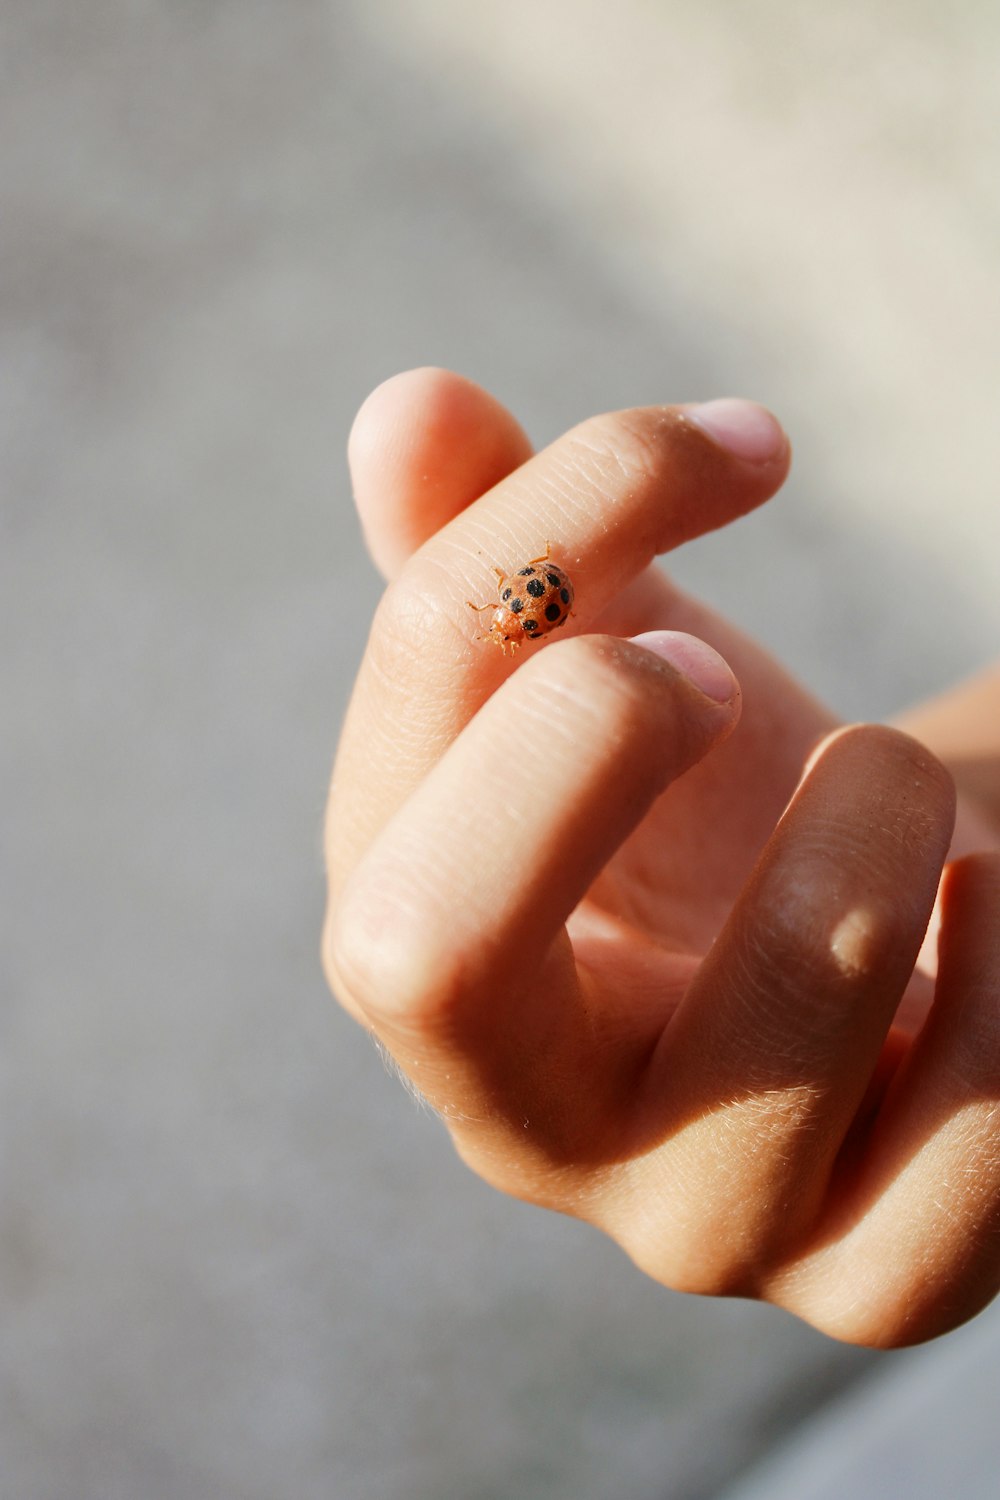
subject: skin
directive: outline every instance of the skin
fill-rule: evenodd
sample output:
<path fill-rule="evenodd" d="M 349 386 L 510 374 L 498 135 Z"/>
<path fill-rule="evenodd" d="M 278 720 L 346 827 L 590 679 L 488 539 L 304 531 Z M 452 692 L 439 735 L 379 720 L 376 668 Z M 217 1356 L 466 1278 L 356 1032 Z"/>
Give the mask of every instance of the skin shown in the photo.
<path fill-rule="evenodd" d="M 1000 841 L 981 785 L 1000 786 L 1000 740 L 977 745 L 978 806 L 956 796 L 952 774 L 921 740 L 884 725 L 843 727 L 759 648 L 652 568 L 652 558 L 763 503 L 784 481 L 790 452 L 778 425 L 758 411 L 753 452 L 743 457 L 708 434 L 695 408 L 651 407 L 590 419 L 535 456 L 518 422 L 485 391 L 447 371 L 414 370 L 381 385 L 361 408 L 348 445 L 355 499 L 372 556 L 388 581 L 354 690 L 334 769 L 326 828 L 329 897 L 322 956 L 332 989 L 441 1115 L 469 1167 L 506 1192 L 592 1222 L 614 1238 L 643 1270 L 672 1289 L 769 1299 L 843 1341 L 888 1347 L 935 1337 L 977 1312 L 1000 1288 Z M 549 542 L 577 588 L 573 619 L 546 642 L 506 656 L 486 641 L 466 601 L 493 598 L 496 567 L 511 571 Z M 962 754 L 940 729 L 925 738 L 961 763 Z"/>
<path fill-rule="evenodd" d="M 900 719 L 900 726 L 932 748 L 951 771 L 958 787 L 995 827 L 1000 827 L 1000 666 L 994 666 L 927 703 L 916 706 Z"/>

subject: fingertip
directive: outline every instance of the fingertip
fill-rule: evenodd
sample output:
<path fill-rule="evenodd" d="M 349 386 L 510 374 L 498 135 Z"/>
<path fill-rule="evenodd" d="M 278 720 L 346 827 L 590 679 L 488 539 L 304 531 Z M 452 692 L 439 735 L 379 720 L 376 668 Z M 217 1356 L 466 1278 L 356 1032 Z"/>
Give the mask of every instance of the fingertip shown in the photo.
<path fill-rule="evenodd" d="M 784 463 L 787 467 L 791 452 L 789 440 L 777 418 L 765 407 L 755 402 L 740 398 L 720 398 L 708 402 L 684 406 L 685 417 L 707 432 L 717 444 L 739 459 L 756 466 Z"/>
<path fill-rule="evenodd" d="M 480 495 L 491 488 L 531 455 L 531 444 L 516 419 L 499 401 L 470 379 L 441 367 L 427 366 L 401 372 L 381 383 L 362 403 L 348 437 L 348 460 L 357 508 L 373 559 L 387 577 L 393 577 L 412 552 Z"/>
<path fill-rule="evenodd" d="M 632 644 L 650 652 L 669 665 L 715 705 L 731 707 L 738 711 L 740 696 L 739 683 L 723 657 L 704 641 L 687 633 L 667 630 L 659 630 L 644 633 L 631 637 Z"/>
<path fill-rule="evenodd" d="M 411 426 L 406 417 L 416 409 L 424 413 L 440 410 L 453 397 L 455 392 L 470 384 L 462 376 L 441 367 L 423 366 L 395 373 L 378 384 L 363 400 L 356 414 L 348 436 L 348 458 L 352 468 L 359 462 L 364 463 L 373 450 L 380 451 L 387 436 L 402 426 Z"/>

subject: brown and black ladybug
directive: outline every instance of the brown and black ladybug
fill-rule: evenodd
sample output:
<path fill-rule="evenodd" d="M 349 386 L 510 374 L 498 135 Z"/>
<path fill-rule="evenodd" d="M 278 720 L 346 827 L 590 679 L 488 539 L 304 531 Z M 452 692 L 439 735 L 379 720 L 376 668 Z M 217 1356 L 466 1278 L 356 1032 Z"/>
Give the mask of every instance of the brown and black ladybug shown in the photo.
<path fill-rule="evenodd" d="M 497 568 L 499 604 L 474 605 L 469 601 L 470 607 L 478 611 L 492 608 L 494 612 L 489 632 L 479 639 L 491 640 L 504 650 L 513 649 L 523 642 L 537 639 L 562 625 L 570 613 L 574 595 L 573 585 L 565 571 L 549 561 L 549 545 L 544 555 L 526 564 L 509 577 Z"/>

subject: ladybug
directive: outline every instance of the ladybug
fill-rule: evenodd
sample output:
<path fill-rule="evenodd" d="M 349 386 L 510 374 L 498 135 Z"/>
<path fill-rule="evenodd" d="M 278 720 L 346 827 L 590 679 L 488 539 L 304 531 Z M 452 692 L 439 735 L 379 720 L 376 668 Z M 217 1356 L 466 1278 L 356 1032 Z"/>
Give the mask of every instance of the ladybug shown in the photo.
<path fill-rule="evenodd" d="M 468 601 L 470 607 L 478 611 L 492 608 L 494 612 L 489 632 L 479 639 L 490 639 L 504 650 L 513 650 L 523 642 L 537 639 L 562 625 L 569 615 L 574 596 L 573 584 L 565 571 L 549 561 L 548 544 L 545 555 L 526 564 L 509 577 L 499 569 L 494 569 L 498 580 L 499 604 L 476 605 Z"/>

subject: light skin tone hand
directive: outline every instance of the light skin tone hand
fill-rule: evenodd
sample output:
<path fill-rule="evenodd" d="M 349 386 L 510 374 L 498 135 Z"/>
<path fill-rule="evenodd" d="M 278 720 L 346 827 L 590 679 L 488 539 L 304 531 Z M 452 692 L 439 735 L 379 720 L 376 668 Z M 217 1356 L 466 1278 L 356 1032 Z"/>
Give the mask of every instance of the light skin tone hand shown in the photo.
<path fill-rule="evenodd" d="M 598 1224 L 650 1275 L 673 1289 L 766 1298 L 847 1342 L 890 1346 L 933 1337 L 976 1313 L 1000 1287 L 1000 858 L 995 837 L 965 814 L 959 850 L 984 847 L 947 865 L 939 900 L 938 982 L 914 970 L 954 835 L 955 793 L 951 775 L 920 742 L 882 725 L 844 729 L 760 649 L 672 584 L 651 559 L 756 507 L 782 484 L 789 446 L 775 420 L 748 402 L 640 409 L 589 420 L 535 456 L 515 419 L 480 388 L 446 371 L 419 370 L 389 380 L 366 401 L 352 431 L 349 463 L 370 553 L 389 583 L 372 628 L 337 755 L 326 826 L 330 897 L 322 951 L 331 987 L 443 1117 L 465 1162 L 500 1189 Z M 568 625 L 511 657 L 481 638 L 489 617 L 468 609 L 496 595 L 495 567 L 510 573 L 549 547 L 577 588 Z"/>

